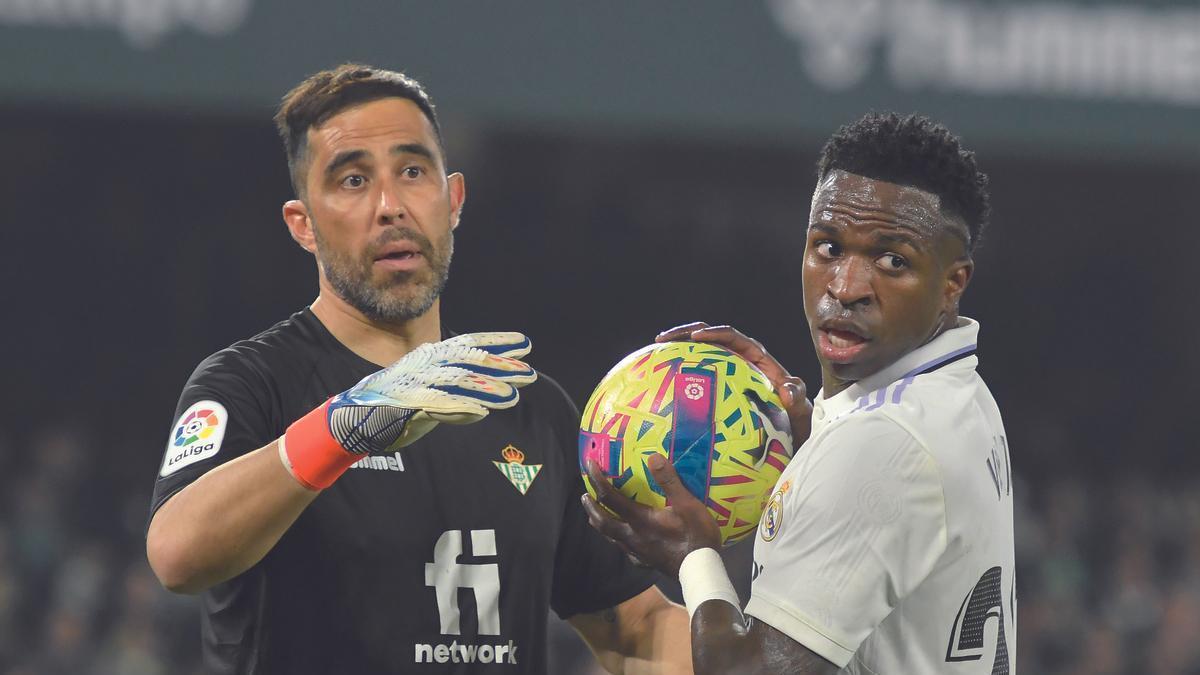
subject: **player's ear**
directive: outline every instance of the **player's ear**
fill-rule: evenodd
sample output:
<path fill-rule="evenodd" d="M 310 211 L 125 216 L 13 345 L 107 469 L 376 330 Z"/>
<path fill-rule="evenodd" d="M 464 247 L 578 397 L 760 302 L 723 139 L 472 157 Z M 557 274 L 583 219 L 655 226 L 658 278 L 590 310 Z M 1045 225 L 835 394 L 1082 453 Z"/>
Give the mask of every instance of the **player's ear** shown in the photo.
<path fill-rule="evenodd" d="M 944 287 L 943 310 L 957 312 L 960 299 L 968 284 L 973 274 L 974 264 L 972 259 L 964 257 L 957 260 L 948 268 Z"/>
<path fill-rule="evenodd" d="M 450 202 L 450 224 L 452 230 L 457 228 L 466 197 L 465 176 L 458 171 L 447 176 Z"/>
<path fill-rule="evenodd" d="M 282 208 L 283 218 L 293 240 L 304 249 L 311 253 L 316 253 L 316 242 L 311 219 L 305 204 L 298 198 L 285 202 Z"/>

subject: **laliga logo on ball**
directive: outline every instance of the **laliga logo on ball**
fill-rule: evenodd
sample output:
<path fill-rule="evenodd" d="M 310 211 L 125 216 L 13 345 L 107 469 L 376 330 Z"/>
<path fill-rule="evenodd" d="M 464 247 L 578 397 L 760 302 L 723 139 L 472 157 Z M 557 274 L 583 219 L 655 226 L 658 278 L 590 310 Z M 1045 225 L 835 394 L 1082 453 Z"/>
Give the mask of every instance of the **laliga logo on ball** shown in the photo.
<path fill-rule="evenodd" d="M 698 382 L 693 382 L 688 384 L 684 392 L 686 397 L 691 400 L 699 400 L 704 394 L 704 388 L 702 384 Z"/>

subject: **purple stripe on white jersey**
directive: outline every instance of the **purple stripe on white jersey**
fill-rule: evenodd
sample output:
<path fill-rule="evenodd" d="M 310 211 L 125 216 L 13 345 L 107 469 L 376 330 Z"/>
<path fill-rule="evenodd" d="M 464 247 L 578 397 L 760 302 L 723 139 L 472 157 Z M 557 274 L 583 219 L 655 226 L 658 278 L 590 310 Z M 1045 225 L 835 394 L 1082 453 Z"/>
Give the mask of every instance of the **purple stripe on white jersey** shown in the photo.
<path fill-rule="evenodd" d="M 946 362 L 976 350 L 978 344 L 971 344 L 932 360 L 915 368 L 905 375 L 904 378 L 914 377 L 938 366 Z"/>
<path fill-rule="evenodd" d="M 886 387 L 876 391 L 875 394 L 875 402 L 864 410 L 868 411 L 876 409 L 880 407 L 885 403 L 886 395 Z"/>
<path fill-rule="evenodd" d="M 904 376 L 893 392 L 892 403 L 900 403 L 903 391 L 914 381 L 916 376 L 933 370 L 940 366 L 971 354 L 976 350 L 977 344 L 971 344 L 932 360 L 915 368 Z"/>
<path fill-rule="evenodd" d="M 892 403 L 896 404 L 900 403 L 903 391 L 914 381 L 916 375 L 909 375 L 902 379 L 895 389 L 893 390 Z"/>
<path fill-rule="evenodd" d="M 971 355 L 976 351 L 977 345 L 971 344 L 924 363 L 910 371 L 897 381 L 890 400 L 891 404 L 900 404 L 905 389 L 914 382 L 916 376 L 929 372 L 949 363 Z M 848 412 L 871 411 L 879 408 L 888 402 L 887 391 L 892 385 L 888 385 L 858 398 L 856 407 Z"/>

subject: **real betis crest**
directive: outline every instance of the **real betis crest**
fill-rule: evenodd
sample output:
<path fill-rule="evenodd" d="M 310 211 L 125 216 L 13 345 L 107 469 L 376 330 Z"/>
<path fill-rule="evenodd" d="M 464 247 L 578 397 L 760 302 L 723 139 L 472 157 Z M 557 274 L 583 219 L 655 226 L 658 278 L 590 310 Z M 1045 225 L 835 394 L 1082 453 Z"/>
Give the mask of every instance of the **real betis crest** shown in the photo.
<path fill-rule="evenodd" d="M 493 461 L 496 466 L 522 495 L 526 494 L 532 483 L 541 470 L 543 465 L 524 465 L 525 454 L 512 445 L 508 445 L 500 452 L 505 462 Z"/>

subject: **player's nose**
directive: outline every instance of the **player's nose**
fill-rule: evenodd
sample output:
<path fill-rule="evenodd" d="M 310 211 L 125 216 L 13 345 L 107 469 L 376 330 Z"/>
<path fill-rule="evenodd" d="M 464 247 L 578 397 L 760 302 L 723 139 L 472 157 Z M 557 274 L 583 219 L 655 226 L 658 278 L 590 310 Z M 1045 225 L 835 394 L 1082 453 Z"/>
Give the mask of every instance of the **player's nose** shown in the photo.
<path fill-rule="evenodd" d="M 395 185 L 390 182 L 385 182 L 379 189 L 377 208 L 378 220 L 383 224 L 390 224 L 398 220 L 403 220 L 407 214 L 401 190 Z"/>
<path fill-rule="evenodd" d="M 873 297 L 871 262 L 852 256 L 847 256 L 834 265 L 833 274 L 827 286 L 827 293 L 845 307 L 870 301 Z"/>

